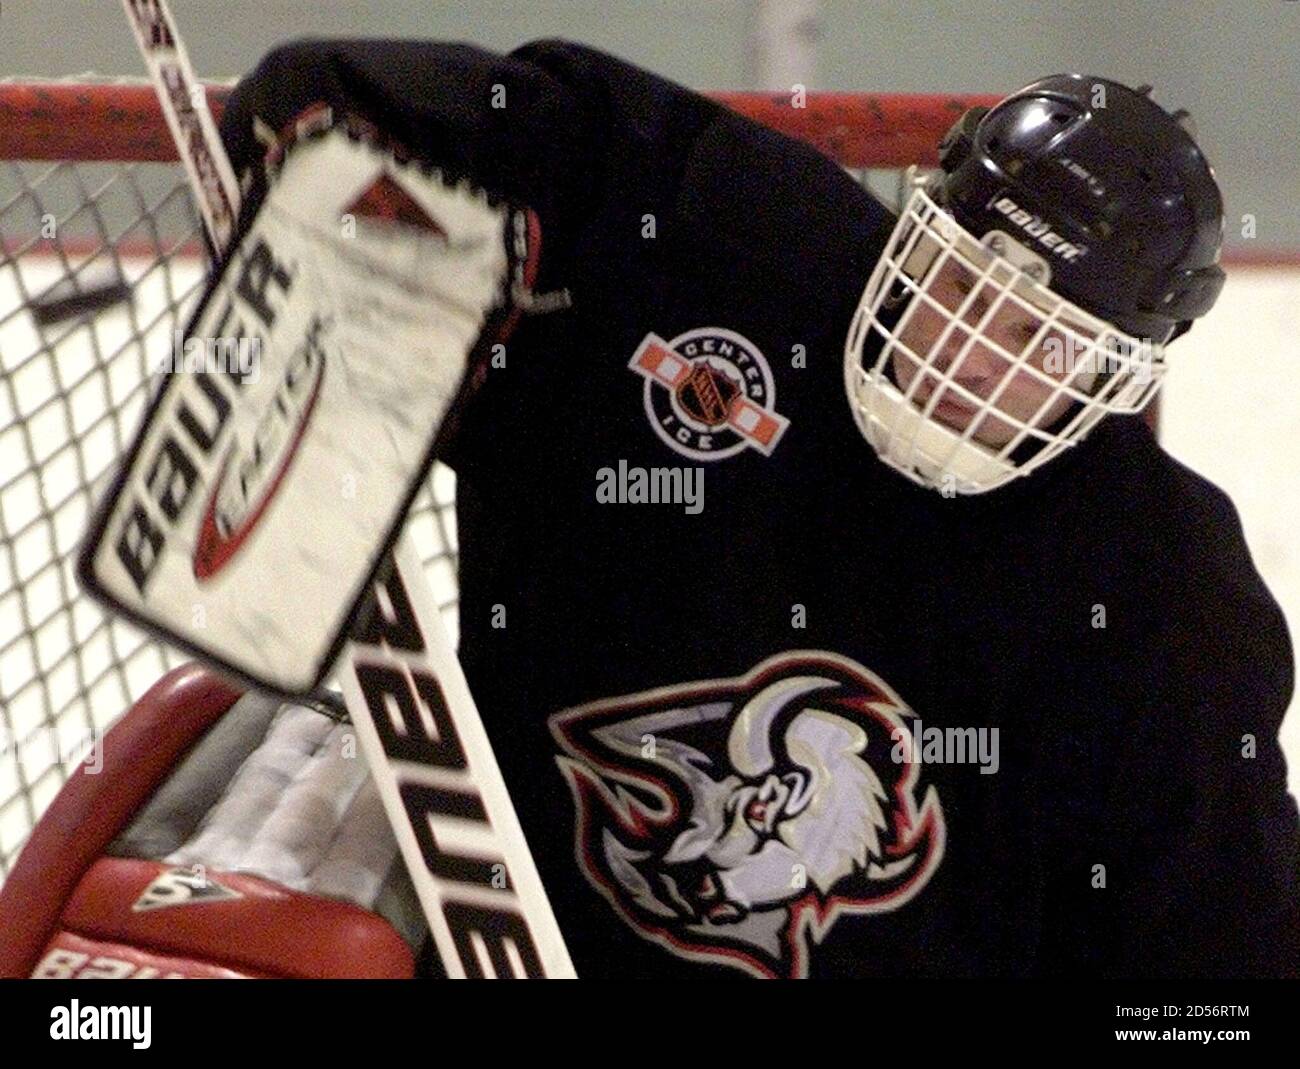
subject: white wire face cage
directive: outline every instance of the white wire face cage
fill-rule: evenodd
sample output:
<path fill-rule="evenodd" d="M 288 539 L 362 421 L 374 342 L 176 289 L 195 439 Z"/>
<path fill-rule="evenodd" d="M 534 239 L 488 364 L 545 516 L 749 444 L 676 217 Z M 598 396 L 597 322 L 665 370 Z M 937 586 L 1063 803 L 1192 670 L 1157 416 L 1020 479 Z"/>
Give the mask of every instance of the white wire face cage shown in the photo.
<path fill-rule="evenodd" d="M 1166 369 L 1163 347 L 1128 334 L 1051 291 L 1051 257 L 1084 254 L 1058 241 L 1041 255 L 1013 235 L 995 229 L 978 240 L 932 199 L 925 188 L 914 188 L 865 289 L 845 343 L 846 394 L 858 426 L 883 461 L 918 484 L 947 493 L 981 494 L 1028 474 L 1081 441 L 1106 414 L 1140 412 L 1155 395 Z"/>

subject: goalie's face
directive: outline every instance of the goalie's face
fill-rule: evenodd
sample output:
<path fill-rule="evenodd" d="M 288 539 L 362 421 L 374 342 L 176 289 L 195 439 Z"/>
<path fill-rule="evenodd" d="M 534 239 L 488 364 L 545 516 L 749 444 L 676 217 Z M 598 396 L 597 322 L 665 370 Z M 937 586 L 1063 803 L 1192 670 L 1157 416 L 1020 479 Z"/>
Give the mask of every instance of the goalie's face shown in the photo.
<path fill-rule="evenodd" d="M 1087 312 L 1050 288 L 1053 252 L 1027 246 L 1010 234 L 995 230 L 977 239 L 920 188 L 909 200 L 865 288 L 845 345 L 845 385 L 855 421 L 880 458 L 915 482 L 947 492 L 982 493 L 1028 473 L 1081 441 L 1105 414 L 1139 412 L 1153 396 L 1165 368 L 1162 350 Z"/>
<path fill-rule="evenodd" d="M 1070 340 L 1057 328 L 1044 329 L 1045 316 L 1015 302 L 1001 299 L 997 287 L 981 279 L 971 267 L 951 258 L 943 263 L 930 283 L 927 293 L 943 310 L 919 299 L 899 335 L 900 345 L 890 357 L 894 380 L 915 406 L 924 411 L 934 393 L 939 393 L 931 415 L 959 432 L 973 425 L 972 437 L 988 446 L 1005 446 L 1031 421 L 1047 427 L 1057 422 L 1071 406 L 1071 397 L 1055 386 L 1083 376 L 1072 376 L 1066 361 L 1053 359 L 1054 354 L 1064 355 Z"/>

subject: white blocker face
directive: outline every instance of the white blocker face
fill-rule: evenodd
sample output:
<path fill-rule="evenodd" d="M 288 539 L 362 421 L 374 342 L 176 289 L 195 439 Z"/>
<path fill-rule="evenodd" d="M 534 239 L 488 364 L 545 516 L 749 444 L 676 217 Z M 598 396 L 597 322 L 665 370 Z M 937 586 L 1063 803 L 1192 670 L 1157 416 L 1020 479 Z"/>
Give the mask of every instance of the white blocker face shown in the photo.
<path fill-rule="evenodd" d="M 921 189 L 914 190 L 866 287 L 846 341 L 845 366 L 847 397 L 860 429 L 884 461 L 917 483 L 944 491 L 970 494 L 988 491 L 1029 473 L 1081 440 L 1106 413 L 1139 413 L 1155 394 L 1166 367 L 1161 347 L 1128 335 L 1052 292 L 1050 261 L 1006 233 L 994 230 L 979 242 Z"/>

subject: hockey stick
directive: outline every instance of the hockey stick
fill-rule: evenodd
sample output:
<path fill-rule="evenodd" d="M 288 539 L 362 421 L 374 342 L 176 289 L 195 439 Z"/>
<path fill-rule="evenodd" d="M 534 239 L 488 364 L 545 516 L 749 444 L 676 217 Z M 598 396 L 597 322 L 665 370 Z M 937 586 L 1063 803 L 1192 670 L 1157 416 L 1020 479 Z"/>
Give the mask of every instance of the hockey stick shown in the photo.
<path fill-rule="evenodd" d="M 573 977 L 573 966 L 462 671 L 443 627 L 417 555 L 403 537 L 373 587 L 370 600 L 337 664 L 348 710 L 445 968 L 450 977 L 517 976 Z M 226 248 L 239 210 L 235 177 L 164 0 L 123 0 L 207 229 L 218 249 Z"/>
<path fill-rule="evenodd" d="M 163 113 L 174 140 L 207 232 L 217 250 L 225 248 L 234 230 L 239 194 L 233 171 L 221 145 L 214 120 L 207 105 L 206 94 L 196 79 L 186 51 L 178 35 L 164 0 L 123 0 L 123 4 L 157 93 Z"/>

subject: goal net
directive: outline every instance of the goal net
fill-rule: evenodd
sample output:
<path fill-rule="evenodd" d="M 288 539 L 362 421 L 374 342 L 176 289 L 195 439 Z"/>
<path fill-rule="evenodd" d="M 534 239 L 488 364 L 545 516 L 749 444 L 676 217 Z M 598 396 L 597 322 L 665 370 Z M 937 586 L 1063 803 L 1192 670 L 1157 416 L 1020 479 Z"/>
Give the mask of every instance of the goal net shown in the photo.
<path fill-rule="evenodd" d="M 0 82 L 0 882 L 9 871 L 36 820 L 98 736 L 164 673 L 187 657 L 103 611 L 78 591 L 72 566 L 89 511 L 127 445 L 158 377 L 154 370 L 169 353 L 202 287 L 208 266 L 199 220 L 151 88 L 142 82 Z M 932 162 L 937 140 L 966 107 L 989 99 L 814 93 L 805 101 L 783 95 L 717 94 L 725 103 L 820 147 L 892 200 L 901 167 Z M 437 465 L 412 510 L 407 526 L 455 640 L 457 595 L 453 473 Z M 218 115 L 226 89 L 212 87 L 208 93 Z"/>

